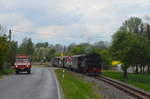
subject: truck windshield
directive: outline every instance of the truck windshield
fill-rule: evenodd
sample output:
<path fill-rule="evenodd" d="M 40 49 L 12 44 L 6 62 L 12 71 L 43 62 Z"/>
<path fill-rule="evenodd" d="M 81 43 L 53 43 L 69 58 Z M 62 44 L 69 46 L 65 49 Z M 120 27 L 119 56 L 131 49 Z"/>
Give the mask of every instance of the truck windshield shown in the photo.
<path fill-rule="evenodd" d="M 17 57 L 16 62 L 30 62 L 30 59 L 28 58 L 18 58 Z"/>

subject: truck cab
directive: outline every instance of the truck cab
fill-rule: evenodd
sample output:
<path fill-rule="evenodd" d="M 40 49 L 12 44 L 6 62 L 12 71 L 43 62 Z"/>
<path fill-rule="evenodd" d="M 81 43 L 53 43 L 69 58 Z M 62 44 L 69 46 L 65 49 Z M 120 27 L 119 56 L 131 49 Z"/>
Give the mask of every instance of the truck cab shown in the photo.
<path fill-rule="evenodd" d="M 19 74 L 21 72 L 27 72 L 29 75 L 31 72 L 31 66 L 32 68 L 31 64 L 31 60 L 32 60 L 30 55 L 17 55 L 16 57 L 15 66 L 14 66 L 16 74 Z"/>

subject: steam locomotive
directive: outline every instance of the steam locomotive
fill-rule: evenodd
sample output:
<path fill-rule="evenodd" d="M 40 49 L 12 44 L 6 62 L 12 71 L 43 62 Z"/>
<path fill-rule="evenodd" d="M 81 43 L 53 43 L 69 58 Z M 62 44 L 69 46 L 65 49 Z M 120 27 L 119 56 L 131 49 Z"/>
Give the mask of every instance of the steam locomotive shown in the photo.
<path fill-rule="evenodd" d="M 96 75 L 100 73 L 101 72 L 102 64 L 101 56 L 98 54 L 94 53 L 90 53 L 90 54 L 77 55 L 69 56 L 59 57 L 55 57 L 52 62 L 53 64 L 53 66 L 59 67 L 66 68 L 70 70 L 78 72 L 83 73 L 90 75 Z"/>

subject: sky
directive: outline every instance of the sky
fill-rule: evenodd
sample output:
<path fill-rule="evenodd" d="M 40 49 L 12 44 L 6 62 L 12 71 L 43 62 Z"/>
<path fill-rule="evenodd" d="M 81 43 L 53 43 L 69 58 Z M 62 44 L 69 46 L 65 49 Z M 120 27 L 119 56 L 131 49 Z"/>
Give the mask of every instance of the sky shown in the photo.
<path fill-rule="evenodd" d="M 82 43 L 87 42 L 91 43 L 99 41 L 104 41 L 111 42 L 112 35 L 113 35 L 126 19 L 136 16 L 137 17 L 143 18 L 150 13 L 150 5 L 149 0 L 0 0 L 0 24 L 2 24 L 5 28 L 13 30 L 12 31 L 12 39 L 21 43 L 22 39 L 26 37 L 31 37 L 34 43 L 41 42 L 48 42 L 51 44 L 55 44 L 59 43 L 60 44 L 67 45 L 73 43 Z"/>

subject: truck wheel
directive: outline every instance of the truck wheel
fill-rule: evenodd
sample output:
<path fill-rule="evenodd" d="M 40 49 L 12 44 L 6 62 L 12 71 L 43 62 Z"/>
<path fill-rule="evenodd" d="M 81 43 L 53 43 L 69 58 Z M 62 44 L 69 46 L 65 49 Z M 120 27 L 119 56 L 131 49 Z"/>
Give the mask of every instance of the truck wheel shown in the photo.
<path fill-rule="evenodd" d="M 27 71 L 28 74 L 31 74 L 31 70 L 29 68 Z"/>
<path fill-rule="evenodd" d="M 30 70 L 29 72 L 28 70 L 28 74 L 31 74 Z"/>
<path fill-rule="evenodd" d="M 16 71 L 16 74 L 19 74 L 19 71 Z"/>

